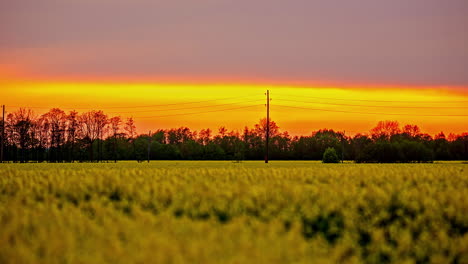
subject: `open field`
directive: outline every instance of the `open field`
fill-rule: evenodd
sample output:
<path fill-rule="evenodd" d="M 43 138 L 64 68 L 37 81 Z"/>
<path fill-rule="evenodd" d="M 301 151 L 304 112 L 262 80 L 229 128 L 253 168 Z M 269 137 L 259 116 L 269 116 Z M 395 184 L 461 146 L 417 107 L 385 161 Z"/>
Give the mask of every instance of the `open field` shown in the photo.
<path fill-rule="evenodd" d="M 273 162 L 266 164 L 260 162 L 154 161 L 148 164 L 128 162 L 101 164 L 0 164 L 0 263 L 312 263 L 406 263 L 468 263 L 468 164 L 454 163 L 420 164 L 325 164 L 314 162 Z"/>

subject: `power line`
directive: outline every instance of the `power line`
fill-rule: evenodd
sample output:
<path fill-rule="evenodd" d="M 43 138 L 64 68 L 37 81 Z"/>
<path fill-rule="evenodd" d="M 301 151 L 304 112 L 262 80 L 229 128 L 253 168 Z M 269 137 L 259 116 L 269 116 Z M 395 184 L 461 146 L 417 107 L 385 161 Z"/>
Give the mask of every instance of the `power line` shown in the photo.
<path fill-rule="evenodd" d="M 406 116 L 419 116 L 440 117 L 468 117 L 468 115 L 426 115 L 408 114 L 404 113 L 400 114 L 396 113 L 392 113 L 372 112 L 364 112 L 354 111 L 334 110 L 324 109 L 312 108 L 302 107 L 292 106 L 280 105 L 276 105 L 274 106 L 290 108 L 303 109 L 315 111 L 337 112 L 342 113 L 351 113 L 362 114 L 381 115 L 385 115 Z"/>
<path fill-rule="evenodd" d="M 2 105 L 2 121 L 1 134 L 0 151 L 0 163 L 3 163 L 4 159 L 4 153 L 5 129 L 5 105 Z"/>
<path fill-rule="evenodd" d="M 468 107 L 462 107 L 464 106 L 459 107 L 455 107 L 435 106 L 391 106 L 373 105 L 369 105 L 349 104 L 329 103 L 318 102 L 302 101 L 297 100 L 281 99 L 277 99 L 275 100 L 290 102 L 296 102 L 314 104 L 330 105 L 341 106 L 346 106 L 367 107 L 372 107 L 387 108 L 391 107 L 392 108 L 407 108 L 414 109 L 423 108 L 432 109 L 430 108 L 437 109 L 453 109 L 468 108 Z"/>
<path fill-rule="evenodd" d="M 106 109 L 133 109 L 138 108 L 159 107 L 163 107 L 177 105 L 195 104 L 199 103 L 210 102 L 226 100 L 243 98 L 250 97 L 254 95 L 259 95 L 257 94 L 250 94 L 248 95 L 240 96 L 224 98 L 214 99 L 200 101 L 184 102 L 180 103 L 162 104 L 151 105 L 129 106 L 119 106 L 105 107 L 101 107 L 99 108 Z M 10 106 L 8 107 L 21 108 L 42 109 L 51 109 L 51 107 L 33 106 Z M 67 109 L 88 110 L 97 109 L 94 107 L 56 107 L 58 108 Z"/>
<path fill-rule="evenodd" d="M 257 105 L 253 105 L 240 107 L 224 109 L 208 111 L 197 112 L 187 113 L 173 114 L 169 115 L 153 116 L 135 117 L 135 119 L 144 118 L 160 118 L 165 117 L 180 116 L 189 115 L 200 114 L 216 112 L 220 112 L 233 110 L 240 109 L 249 108 L 257 106 L 263 106 L 263 104 L 259 104 Z"/>
<path fill-rule="evenodd" d="M 259 102 L 263 100 L 250 100 L 252 101 L 247 101 L 231 103 L 222 104 L 210 105 L 199 106 L 182 108 L 168 109 L 144 110 L 140 111 L 122 112 L 107 112 L 110 114 L 116 114 L 135 113 L 151 112 L 166 111 L 174 111 L 181 110 L 196 109 L 201 108 L 216 107 L 223 106 L 234 105 L 244 103 Z"/>
<path fill-rule="evenodd" d="M 270 109 L 270 99 L 269 90 L 267 90 L 266 95 L 267 102 L 266 104 L 267 110 L 266 131 L 266 148 L 265 159 L 265 163 L 268 163 L 269 159 L 269 141 L 270 123 L 270 119 L 269 115 Z"/>
<path fill-rule="evenodd" d="M 333 98 L 322 97 L 304 96 L 296 95 L 284 94 L 280 93 L 277 95 L 282 95 L 287 96 L 305 98 L 321 99 L 330 100 L 350 101 L 370 102 L 380 102 L 399 103 L 429 103 L 428 101 L 406 101 L 386 100 L 373 100 L 353 99 Z M 464 103 L 468 103 L 468 101 L 430 101 L 430 103 Z"/>

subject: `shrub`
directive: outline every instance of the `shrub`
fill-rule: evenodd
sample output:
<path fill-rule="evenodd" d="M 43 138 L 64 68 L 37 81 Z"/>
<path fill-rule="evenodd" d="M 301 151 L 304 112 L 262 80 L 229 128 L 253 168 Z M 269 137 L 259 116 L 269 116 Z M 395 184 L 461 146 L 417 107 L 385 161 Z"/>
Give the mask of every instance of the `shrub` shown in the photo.
<path fill-rule="evenodd" d="M 329 147 L 324 151 L 323 158 L 322 162 L 325 163 L 339 163 L 339 158 L 334 148 Z"/>

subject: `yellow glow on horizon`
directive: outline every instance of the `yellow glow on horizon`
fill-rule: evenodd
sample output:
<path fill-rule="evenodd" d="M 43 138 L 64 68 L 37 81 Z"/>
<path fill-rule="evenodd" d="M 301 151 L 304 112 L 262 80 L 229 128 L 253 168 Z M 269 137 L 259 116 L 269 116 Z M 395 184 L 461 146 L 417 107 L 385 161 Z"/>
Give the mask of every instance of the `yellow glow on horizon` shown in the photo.
<path fill-rule="evenodd" d="M 321 128 L 331 128 L 337 130 L 346 130 L 348 135 L 367 131 L 381 120 L 397 120 L 402 124 L 415 124 L 420 126 L 423 131 L 433 134 L 441 131 L 459 133 L 467 130 L 468 117 L 454 115 L 468 115 L 467 93 L 439 89 L 401 88 L 379 88 L 375 89 L 352 87 L 343 88 L 337 87 L 306 87 L 282 85 L 248 84 L 196 84 L 148 83 L 61 82 L 1 81 L 0 104 L 6 104 L 9 112 L 13 111 L 20 107 L 32 107 L 38 115 L 54 107 L 82 112 L 94 109 L 103 110 L 111 116 L 134 117 L 141 132 L 163 128 L 187 126 L 194 130 L 198 130 L 209 127 L 215 131 L 221 126 L 240 131 L 246 126 L 251 127 L 265 116 L 265 91 L 270 89 L 271 99 L 271 117 L 280 127 L 294 135 L 304 135 Z M 453 115 L 449 117 L 420 115 Z M 456 103 L 452 101 L 464 101 Z"/>

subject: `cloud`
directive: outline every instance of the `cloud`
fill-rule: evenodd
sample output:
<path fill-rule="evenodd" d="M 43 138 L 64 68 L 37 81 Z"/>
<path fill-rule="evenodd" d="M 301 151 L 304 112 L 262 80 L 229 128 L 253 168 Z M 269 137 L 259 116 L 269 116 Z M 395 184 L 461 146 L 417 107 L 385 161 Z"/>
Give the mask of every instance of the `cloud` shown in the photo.
<path fill-rule="evenodd" d="M 468 5 L 466 1 L 406 0 L 382 1 L 369 0 L 349 1 L 305 1 L 254 0 L 250 1 L 211 0 L 195 1 L 105 0 L 89 1 L 18 0 L 1 2 L 0 7 L 0 29 L 2 36 L 0 43 L 0 57 L 3 65 L 19 64 L 33 75 L 54 78 L 97 78 L 102 75 L 108 78 L 160 78 L 166 76 L 181 76 L 206 79 L 213 78 L 230 78 L 238 80 L 262 79 L 274 81 L 309 82 L 369 83 L 434 86 L 468 86 L 468 75 L 465 70 L 468 65 L 468 36 L 466 32 Z"/>

